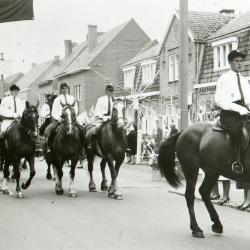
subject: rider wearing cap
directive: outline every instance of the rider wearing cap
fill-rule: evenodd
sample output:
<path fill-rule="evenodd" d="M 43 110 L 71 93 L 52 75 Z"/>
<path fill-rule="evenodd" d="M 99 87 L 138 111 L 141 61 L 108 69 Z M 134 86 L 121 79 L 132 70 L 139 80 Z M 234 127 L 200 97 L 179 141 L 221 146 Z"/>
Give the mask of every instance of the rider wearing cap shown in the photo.
<path fill-rule="evenodd" d="M 95 119 L 94 125 L 87 133 L 87 141 L 88 147 L 90 150 L 93 146 L 95 138 L 102 124 L 110 119 L 112 114 L 113 105 L 114 99 L 113 94 L 114 88 L 112 84 L 108 84 L 105 89 L 105 95 L 98 98 L 94 113 L 95 117 L 96 121 Z"/>
<path fill-rule="evenodd" d="M 67 83 L 66 82 L 62 82 L 60 85 L 60 95 L 55 99 L 52 107 L 51 116 L 53 120 L 51 127 L 51 131 L 48 140 L 48 148 L 50 149 L 55 135 L 56 133 L 57 128 L 61 122 L 62 120 L 62 116 L 61 118 L 63 108 L 62 105 L 73 105 L 74 103 L 74 106 L 76 117 L 78 113 L 78 107 L 77 102 L 76 102 L 74 97 L 70 95 L 69 94 L 69 87 Z"/>
<path fill-rule="evenodd" d="M 14 84 L 15 85 L 11 85 L 9 89 L 10 91 L 10 95 L 3 98 L 0 107 L 0 114 L 3 118 L 3 121 L 1 127 L 1 137 L 3 137 L 3 135 L 7 129 L 12 123 L 14 120 L 21 117 L 25 108 L 25 106 L 22 100 L 17 97 L 18 93 L 20 90 L 18 86 Z"/>
<path fill-rule="evenodd" d="M 231 157 L 232 171 L 240 175 L 243 171 L 242 161 L 241 160 L 240 143 L 242 132 L 243 125 L 242 120 L 242 116 L 249 114 L 250 100 L 250 86 L 246 78 L 241 75 L 240 72 L 242 69 L 243 60 L 245 59 L 245 55 L 237 50 L 232 50 L 228 55 L 228 61 L 231 68 L 228 72 L 224 73 L 217 81 L 217 86 L 215 96 L 215 101 L 220 108 L 222 109 L 220 115 L 220 121 L 223 128 L 227 131 L 231 138 L 232 152 Z"/>

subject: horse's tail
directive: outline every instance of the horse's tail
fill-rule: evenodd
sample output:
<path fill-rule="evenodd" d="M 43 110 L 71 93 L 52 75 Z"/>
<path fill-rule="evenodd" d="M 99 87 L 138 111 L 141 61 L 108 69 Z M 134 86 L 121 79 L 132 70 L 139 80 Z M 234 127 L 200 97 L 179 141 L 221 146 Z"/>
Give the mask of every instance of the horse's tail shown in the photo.
<path fill-rule="evenodd" d="M 180 183 L 179 178 L 175 171 L 175 147 L 177 140 L 180 136 L 181 132 L 178 133 L 173 135 L 166 139 L 160 146 L 159 150 L 158 163 L 161 173 L 172 186 L 177 187 Z"/>

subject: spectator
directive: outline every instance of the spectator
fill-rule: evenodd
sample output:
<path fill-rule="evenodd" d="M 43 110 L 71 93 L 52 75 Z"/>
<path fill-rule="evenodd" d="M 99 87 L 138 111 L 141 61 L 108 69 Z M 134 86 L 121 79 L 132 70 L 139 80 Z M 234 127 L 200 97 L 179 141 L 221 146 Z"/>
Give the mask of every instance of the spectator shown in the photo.
<path fill-rule="evenodd" d="M 127 141 L 129 150 L 130 148 L 130 153 L 128 154 L 127 155 L 129 159 L 127 162 L 127 163 L 134 164 L 136 163 L 135 158 L 135 156 L 137 152 L 137 126 L 135 124 L 131 124 L 130 129 L 129 127 L 130 131 L 128 135 L 127 136 Z"/>
<path fill-rule="evenodd" d="M 174 123 L 173 122 L 170 126 L 170 136 L 175 134 L 179 132 L 178 131 Z"/>

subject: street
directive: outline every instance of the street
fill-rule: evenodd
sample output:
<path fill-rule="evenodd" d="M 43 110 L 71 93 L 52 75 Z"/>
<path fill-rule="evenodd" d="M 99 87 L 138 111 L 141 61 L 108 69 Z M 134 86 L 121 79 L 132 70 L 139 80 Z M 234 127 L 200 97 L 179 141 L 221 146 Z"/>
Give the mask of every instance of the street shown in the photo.
<path fill-rule="evenodd" d="M 212 233 L 210 220 L 204 205 L 201 201 L 196 200 L 196 211 L 198 223 L 204 231 L 206 239 L 194 239 L 189 228 L 189 217 L 184 197 L 179 195 L 168 192 L 169 187 L 165 181 L 159 182 L 151 182 L 152 174 L 150 166 L 123 165 L 119 174 L 119 183 L 122 188 L 124 200 L 115 200 L 107 197 L 107 193 L 99 191 L 101 177 L 97 159 L 95 166 L 95 176 L 98 193 L 88 193 L 88 174 L 85 161 L 84 169 L 76 169 L 76 188 L 78 192 L 78 198 L 70 198 L 67 194 L 69 180 L 67 167 L 64 168 L 63 186 L 65 191 L 63 196 L 57 196 L 54 191 L 54 182 L 46 180 L 46 165 L 37 159 L 36 164 L 37 173 L 29 189 L 23 192 L 25 199 L 18 199 L 13 196 L 0 194 L 1 223 L 0 230 L 0 250 L 36 250 L 45 249 L 49 250 L 80 249 L 102 250 L 121 249 L 128 250 L 179 249 L 248 249 L 250 241 L 249 234 L 249 213 L 242 212 L 228 207 L 215 206 L 219 214 L 224 227 L 224 234 L 220 236 Z M 23 170 L 21 179 L 28 174 L 28 170 Z M 9 187 L 14 191 L 15 183 L 9 183 Z M 108 167 L 106 171 L 109 178 Z"/>

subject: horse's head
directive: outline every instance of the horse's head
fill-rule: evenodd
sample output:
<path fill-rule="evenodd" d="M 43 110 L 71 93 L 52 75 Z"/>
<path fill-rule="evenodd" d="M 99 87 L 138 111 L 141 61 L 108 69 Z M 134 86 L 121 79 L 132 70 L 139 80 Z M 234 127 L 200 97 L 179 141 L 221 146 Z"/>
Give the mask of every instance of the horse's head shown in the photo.
<path fill-rule="evenodd" d="M 73 134 L 73 126 L 75 125 L 76 121 L 76 117 L 75 108 L 74 110 L 75 103 L 71 104 L 72 105 L 66 104 L 61 103 L 62 107 L 63 107 L 62 112 L 62 116 L 63 122 L 67 129 L 67 134 Z"/>
<path fill-rule="evenodd" d="M 25 109 L 23 113 L 21 122 L 23 126 L 32 136 L 37 137 L 38 135 L 38 107 L 39 103 L 35 104 L 37 105 L 32 105 L 27 101 L 26 100 L 26 105 Z"/>
<path fill-rule="evenodd" d="M 112 117 L 112 119 L 111 117 L 112 122 L 116 124 L 118 128 L 124 128 L 125 122 L 125 104 L 123 100 L 115 100 L 113 104 Z"/>

